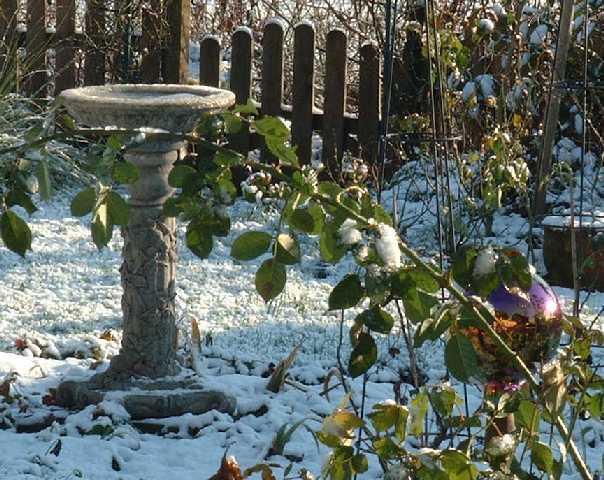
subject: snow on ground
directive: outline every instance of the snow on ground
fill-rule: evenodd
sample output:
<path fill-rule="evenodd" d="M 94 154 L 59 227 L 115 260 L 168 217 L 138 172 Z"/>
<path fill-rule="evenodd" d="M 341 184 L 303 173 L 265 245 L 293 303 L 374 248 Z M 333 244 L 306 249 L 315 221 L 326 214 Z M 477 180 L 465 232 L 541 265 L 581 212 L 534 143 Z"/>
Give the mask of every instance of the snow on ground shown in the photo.
<path fill-rule="evenodd" d="M 86 220 L 72 219 L 68 204 L 74 193 L 66 190 L 44 205 L 29 220 L 34 235 L 33 250 L 24 261 L 0 246 L 0 366 L 0 378 L 11 372 L 19 373 L 13 389 L 23 397 L 16 405 L 0 405 L 0 422 L 13 422 L 7 430 L 0 430 L 0 479 L 67 478 L 110 479 L 203 479 L 213 475 L 226 448 L 245 468 L 264 460 L 278 428 L 305 418 L 309 428 L 319 430 L 321 418 L 332 411 L 345 394 L 340 388 L 331 392 L 328 400 L 322 393 L 324 376 L 335 365 L 340 317 L 326 311 L 329 289 L 345 274 L 357 267 L 349 260 L 336 267 L 322 265 L 311 247 L 312 239 L 302 245 L 306 254 L 300 266 L 288 269 L 288 289 L 278 301 L 267 307 L 254 291 L 253 274 L 263 258 L 245 264 L 229 258 L 230 245 L 237 235 L 248 229 L 271 229 L 276 217 L 242 201 L 232 207 L 233 231 L 227 238 L 217 240 L 211 258 L 201 262 L 180 244 L 177 286 L 177 300 L 182 356 L 186 358 L 191 318 L 198 320 L 203 336 L 213 341 L 203 349 L 207 371 L 204 380 L 209 387 L 221 389 L 240 399 L 237 418 L 215 412 L 169 419 L 170 431 L 163 436 L 139 432 L 120 415 L 120 406 L 113 403 L 75 413 L 43 405 L 43 396 L 66 376 L 84 378 L 107 366 L 107 359 L 117 351 L 120 338 L 120 294 L 119 273 L 121 240 L 118 233 L 107 249 L 99 252 L 92 243 Z M 403 232 L 412 244 L 434 252 L 436 241 L 433 203 L 425 196 L 430 187 L 422 175 L 412 175 L 384 194 L 385 205 L 396 203 Z M 404 345 L 397 332 L 381 340 L 379 366 L 371 371 L 367 406 L 394 396 L 393 385 L 408 366 Z M 328 452 L 324 447 L 318 449 L 310 432 L 300 427 L 286 447 L 283 455 L 268 459 L 285 467 L 291 461 L 318 474 Z M 493 229 L 496 236 L 483 242 L 516 245 L 525 251 L 528 226 L 522 216 L 501 210 L 495 214 Z M 287 386 L 278 394 L 270 394 L 264 388 L 269 367 L 284 357 L 297 345 L 301 345 L 300 356 L 290 372 L 299 386 Z M 580 420 L 577 430 L 586 439 L 579 439 L 592 469 L 600 469 L 604 432 L 597 422 Z M 440 382 L 445 375 L 441 342 L 425 345 L 418 353 L 420 367 L 432 383 Z M 15 433 L 15 425 L 20 429 L 52 412 L 57 422 L 38 433 Z M 591 321 L 604 303 L 604 294 L 590 294 L 585 306 L 586 320 Z M 477 387 L 469 387 L 470 410 L 479 407 L 481 395 Z M 381 478 L 379 467 L 372 459 L 369 472 L 362 478 Z M 570 310 L 572 291 L 556 289 Z M 353 400 L 360 404 L 361 383 L 353 382 Z M 14 345 L 21 340 L 33 346 L 20 354 Z M 345 329 L 343 359 L 348 359 L 349 347 Z M 569 463 L 564 478 L 577 478 Z M 402 353 L 391 359 L 389 347 L 397 347 Z M 59 455 L 55 455 L 58 439 L 62 442 Z M 38 358 L 39 353 L 62 360 Z M 403 394 L 412 387 L 403 383 Z"/>

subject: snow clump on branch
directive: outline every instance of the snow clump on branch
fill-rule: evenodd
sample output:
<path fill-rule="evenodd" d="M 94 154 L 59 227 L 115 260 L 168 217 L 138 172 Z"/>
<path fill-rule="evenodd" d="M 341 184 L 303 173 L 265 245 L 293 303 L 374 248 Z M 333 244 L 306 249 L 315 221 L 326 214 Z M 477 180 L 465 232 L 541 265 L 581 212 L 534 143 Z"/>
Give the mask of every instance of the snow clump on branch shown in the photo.
<path fill-rule="evenodd" d="M 349 246 L 354 245 L 362 241 L 362 234 L 357 228 L 357 222 L 351 219 L 346 219 L 340 227 L 338 232 L 340 237 L 341 244 Z"/>
<path fill-rule="evenodd" d="M 377 252 L 379 256 L 386 266 L 395 269 L 400 267 L 401 263 L 401 254 L 398 242 L 399 238 L 396 230 L 390 226 L 385 224 L 378 224 L 377 229 L 380 237 L 377 239 L 375 244 Z"/>

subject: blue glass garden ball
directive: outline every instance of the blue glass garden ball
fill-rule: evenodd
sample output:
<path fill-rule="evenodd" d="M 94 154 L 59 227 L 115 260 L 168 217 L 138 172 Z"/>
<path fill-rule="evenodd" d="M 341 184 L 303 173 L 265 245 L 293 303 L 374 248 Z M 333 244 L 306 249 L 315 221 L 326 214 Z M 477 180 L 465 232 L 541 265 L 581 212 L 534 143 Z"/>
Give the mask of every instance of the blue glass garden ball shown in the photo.
<path fill-rule="evenodd" d="M 528 292 L 517 289 L 509 289 L 502 283 L 491 293 L 487 300 L 494 310 L 496 320 L 492 326 L 500 336 L 523 360 L 531 369 L 552 359 L 559 345 L 562 328 L 562 310 L 557 296 L 542 278 L 533 273 L 531 286 Z M 522 375 L 501 352 L 486 332 L 474 327 L 467 327 L 464 332 L 472 343 L 477 353 L 480 365 L 487 381 L 486 388 L 492 393 L 518 389 L 522 380 Z"/>

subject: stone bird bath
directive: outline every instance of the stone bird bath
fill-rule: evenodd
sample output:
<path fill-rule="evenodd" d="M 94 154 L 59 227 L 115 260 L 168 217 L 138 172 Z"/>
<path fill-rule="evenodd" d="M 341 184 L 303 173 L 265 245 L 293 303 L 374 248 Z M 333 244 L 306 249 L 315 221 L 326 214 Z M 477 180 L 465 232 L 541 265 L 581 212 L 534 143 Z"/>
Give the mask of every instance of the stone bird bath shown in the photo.
<path fill-rule="evenodd" d="M 58 405 L 78 408 L 101 401 L 109 390 L 115 398 L 117 391 L 123 391 L 122 401 L 133 419 L 179 415 L 186 412 L 199 413 L 212 409 L 232 412 L 235 408 L 235 400 L 219 392 L 204 390 L 198 379 L 184 378 L 176 363 L 175 287 L 176 253 L 176 219 L 162 216 L 163 203 L 174 193 L 167 180 L 174 163 L 185 151 L 186 143 L 181 136 L 193 130 L 202 113 L 221 111 L 233 105 L 236 97 L 230 92 L 209 87 L 178 85 L 109 85 L 65 90 L 61 95 L 62 103 L 79 124 L 95 128 L 115 127 L 119 129 L 153 132 L 162 131 L 167 135 L 149 135 L 147 139 L 124 152 L 125 158 L 139 169 L 139 178 L 130 188 L 130 216 L 128 224 L 121 232 L 124 238 L 123 261 L 120 269 L 122 286 L 123 338 L 120 353 L 112 359 L 109 368 L 86 382 L 64 381 L 57 390 Z"/>

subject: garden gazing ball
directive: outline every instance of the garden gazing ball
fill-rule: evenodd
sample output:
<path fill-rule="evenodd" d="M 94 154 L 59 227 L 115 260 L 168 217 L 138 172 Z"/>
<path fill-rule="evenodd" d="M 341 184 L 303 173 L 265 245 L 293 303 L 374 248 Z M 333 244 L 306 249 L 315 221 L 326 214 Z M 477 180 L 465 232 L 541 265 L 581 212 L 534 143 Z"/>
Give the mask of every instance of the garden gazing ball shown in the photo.
<path fill-rule="evenodd" d="M 553 358 L 560 341 L 562 322 L 562 310 L 556 295 L 543 279 L 533 273 L 531 286 L 527 293 L 518 288 L 509 289 L 501 283 L 488 297 L 487 301 L 493 309 L 496 320 L 492 326 L 500 336 L 522 359 L 530 368 L 547 362 Z M 522 373 L 517 371 L 508 359 L 503 357 L 499 348 L 484 331 L 472 326 L 463 331 L 472 343 L 477 354 L 479 362 L 487 381 L 486 386 L 487 392 L 494 393 L 518 389 L 522 379 Z"/>

